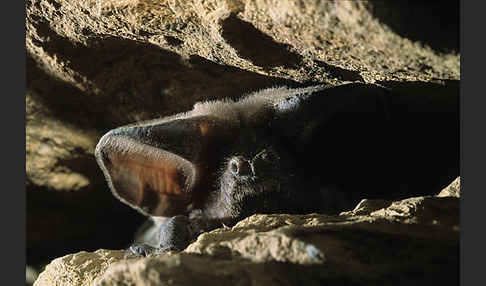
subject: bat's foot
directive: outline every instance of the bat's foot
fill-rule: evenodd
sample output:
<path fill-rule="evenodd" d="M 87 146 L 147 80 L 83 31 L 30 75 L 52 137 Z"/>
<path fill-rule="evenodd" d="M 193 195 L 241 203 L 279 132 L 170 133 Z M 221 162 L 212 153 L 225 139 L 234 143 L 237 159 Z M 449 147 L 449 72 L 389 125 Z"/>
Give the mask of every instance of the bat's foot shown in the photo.
<path fill-rule="evenodd" d="M 141 243 L 137 243 L 132 245 L 126 250 L 125 254 L 125 258 L 132 258 L 145 257 L 151 254 L 156 253 L 158 249 L 147 244 Z"/>
<path fill-rule="evenodd" d="M 125 258 L 134 258 L 143 257 L 170 252 L 178 252 L 184 250 L 194 237 L 189 218 L 185 216 L 179 215 L 168 218 L 160 224 L 153 224 L 145 229 L 146 235 L 141 235 L 144 239 L 139 240 L 130 246 L 126 251 Z"/>

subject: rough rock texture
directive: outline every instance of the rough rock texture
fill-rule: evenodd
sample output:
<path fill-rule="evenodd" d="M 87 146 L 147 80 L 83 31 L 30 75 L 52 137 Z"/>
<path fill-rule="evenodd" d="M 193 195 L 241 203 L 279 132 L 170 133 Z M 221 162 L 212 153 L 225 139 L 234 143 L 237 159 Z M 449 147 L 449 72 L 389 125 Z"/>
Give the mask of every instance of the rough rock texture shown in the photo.
<path fill-rule="evenodd" d="M 354 210 L 342 213 L 338 216 L 328 216 L 320 214 L 296 215 L 254 215 L 241 221 L 231 228 L 225 227 L 203 234 L 183 252 L 133 259 L 123 259 L 120 251 L 100 250 L 94 253 L 82 252 L 55 259 L 40 276 L 34 285 L 83 285 L 193 285 L 194 280 L 203 285 L 242 285 L 314 285 L 321 284 L 356 285 L 427 285 L 431 284 L 458 285 L 459 278 L 459 197 L 428 196 L 411 198 L 399 201 L 363 200 Z"/>
<path fill-rule="evenodd" d="M 232 0 L 223 1 L 131 0 L 26 0 L 27 91 L 26 98 L 27 262 L 34 265 L 48 262 L 53 258 L 77 251 L 125 247 L 142 218 L 112 198 L 92 154 L 99 136 L 110 129 L 128 123 L 189 110 L 196 101 L 226 97 L 237 98 L 245 93 L 266 87 L 285 84 L 290 86 L 318 83 L 339 84 L 352 81 L 390 85 L 431 82 L 447 86 L 452 82 L 455 87 L 460 79 L 460 56 L 458 52 L 458 5 L 446 3 L 415 3 L 407 6 L 386 1 L 365 2 L 361 1 Z M 281 241 L 292 247 L 299 247 L 291 241 Z"/>
<path fill-rule="evenodd" d="M 446 197 L 451 196 L 456 197 L 460 197 L 460 186 L 461 182 L 460 181 L 460 177 L 457 178 L 457 179 L 453 181 L 450 185 L 443 189 L 437 196 L 442 197 Z"/>
<path fill-rule="evenodd" d="M 124 251 L 108 250 L 101 249 L 94 252 L 88 252 L 82 251 L 78 253 L 66 256 L 53 260 L 48 266 L 45 271 L 40 274 L 34 285 L 92 285 L 93 281 L 102 273 L 104 273 L 109 266 L 123 258 L 124 254 Z"/>

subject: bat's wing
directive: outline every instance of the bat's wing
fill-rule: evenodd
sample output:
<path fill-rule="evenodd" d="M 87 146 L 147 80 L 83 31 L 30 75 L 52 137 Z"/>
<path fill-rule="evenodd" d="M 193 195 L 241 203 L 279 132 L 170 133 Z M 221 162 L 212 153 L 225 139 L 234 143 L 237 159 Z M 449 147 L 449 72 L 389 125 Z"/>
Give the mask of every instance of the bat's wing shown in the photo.
<path fill-rule="evenodd" d="M 208 156 L 208 146 L 214 145 L 214 139 L 225 137 L 218 133 L 228 129 L 222 120 L 208 116 L 195 116 L 197 117 L 177 118 L 167 121 L 152 121 L 146 124 L 119 128 L 109 132 L 102 137 L 97 146 L 95 154 L 113 193 L 117 198 L 146 215 L 157 216 L 173 216 L 187 212 L 199 194 L 195 194 L 197 187 L 204 184 L 204 168 L 198 163 L 207 160 L 201 156 Z"/>

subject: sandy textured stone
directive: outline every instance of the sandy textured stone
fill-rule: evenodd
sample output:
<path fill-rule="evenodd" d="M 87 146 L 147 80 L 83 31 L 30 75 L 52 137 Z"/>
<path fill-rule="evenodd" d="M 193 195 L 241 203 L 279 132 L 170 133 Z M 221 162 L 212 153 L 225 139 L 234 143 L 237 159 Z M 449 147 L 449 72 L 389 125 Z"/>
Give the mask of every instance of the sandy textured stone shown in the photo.
<path fill-rule="evenodd" d="M 376 206 L 383 203 L 362 203 L 353 211 L 336 216 L 328 216 L 319 214 L 299 215 L 253 215 L 241 221 L 231 228 L 225 227 L 203 234 L 183 252 L 127 260 L 123 259 L 107 267 L 103 259 L 75 259 L 77 256 L 90 257 L 96 254 L 80 253 L 54 260 L 40 276 L 35 285 L 46 285 L 47 281 L 68 281 L 74 285 L 89 285 L 80 277 L 86 277 L 96 285 L 190 285 L 196 281 L 201 285 L 231 285 L 275 285 L 316 284 L 336 282 L 363 285 L 390 284 L 400 280 L 400 285 L 424 285 L 433 281 L 456 286 L 459 275 L 459 199 L 454 197 L 417 197 L 389 203 L 386 207 L 376 210 Z"/>
<path fill-rule="evenodd" d="M 450 197 L 448 196 L 456 197 L 460 197 L 461 193 L 461 180 L 459 176 L 458 178 L 454 180 L 451 184 L 442 190 L 437 196 L 440 197 Z"/>
<path fill-rule="evenodd" d="M 95 278 L 104 273 L 109 266 L 123 257 L 125 251 L 118 251 L 101 249 L 94 252 L 86 252 L 84 251 L 58 258 L 52 261 L 39 276 L 37 280 L 35 281 L 34 286 L 49 285 L 57 285 L 61 286 L 68 285 L 81 285 L 86 286 L 91 285 Z"/>
<path fill-rule="evenodd" d="M 272 1 L 268 0 L 250 1 L 165 1 L 137 0 L 127 1 L 65 0 L 27 0 L 26 42 L 28 57 L 28 88 L 39 91 L 52 105 L 63 104 L 64 111 L 58 114 L 73 121 L 99 127 L 137 121 L 188 109 L 198 100 L 240 96 L 246 92 L 271 85 L 310 82 L 337 84 L 346 81 L 376 82 L 391 81 L 428 81 L 460 78 L 460 56 L 456 53 L 440 53 L 396 34 L 373 15 L 372 4 L 364 1 Z M 53 90 L 63 91 L 62 96 L 51 94 Z M 91 123 L 90 116 L 97 118 L 97 122 Z M 74 118 L 76 113 L 85 115 Z"/>
<path fill-rule="evenodd" d="M 50 115 L 50 111 L 34 96 L 28 94 L 26 98 L 26 165 L 27 185 L 47 188 L 59 191 L 77 191 L 89 185 L 91 179 L 86 176 L 87 170 L 83 169 L 83 161 L 91 161 L 94 148 L 99 138 L 100 134 L 92 131 L 87 131 L 68 124 Z"/>

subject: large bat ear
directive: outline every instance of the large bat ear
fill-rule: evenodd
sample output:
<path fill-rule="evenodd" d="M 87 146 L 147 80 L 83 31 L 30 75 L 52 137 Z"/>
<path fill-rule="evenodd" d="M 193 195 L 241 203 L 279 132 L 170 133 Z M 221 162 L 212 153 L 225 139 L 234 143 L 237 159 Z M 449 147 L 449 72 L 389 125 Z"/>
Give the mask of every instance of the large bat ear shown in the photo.
<path fill-rule="evenodd" d="M 103 171 L 112 192 L 118 199 L 146 215 L 155 216 L 172 216 L 187 212 L 192 202 L 195 186 L 199 183 L 200 173 L 199 164 L 204 146 L 212 137 L 217 136 L 218 130 L 222 124 L 221 120 L 206 116 L 176 119 L 169 121 L 153 121 L 144 125 L 118 128 L 109 132 L 102 137 L 96 147 L 95 153 L 98 163 Z"/>

